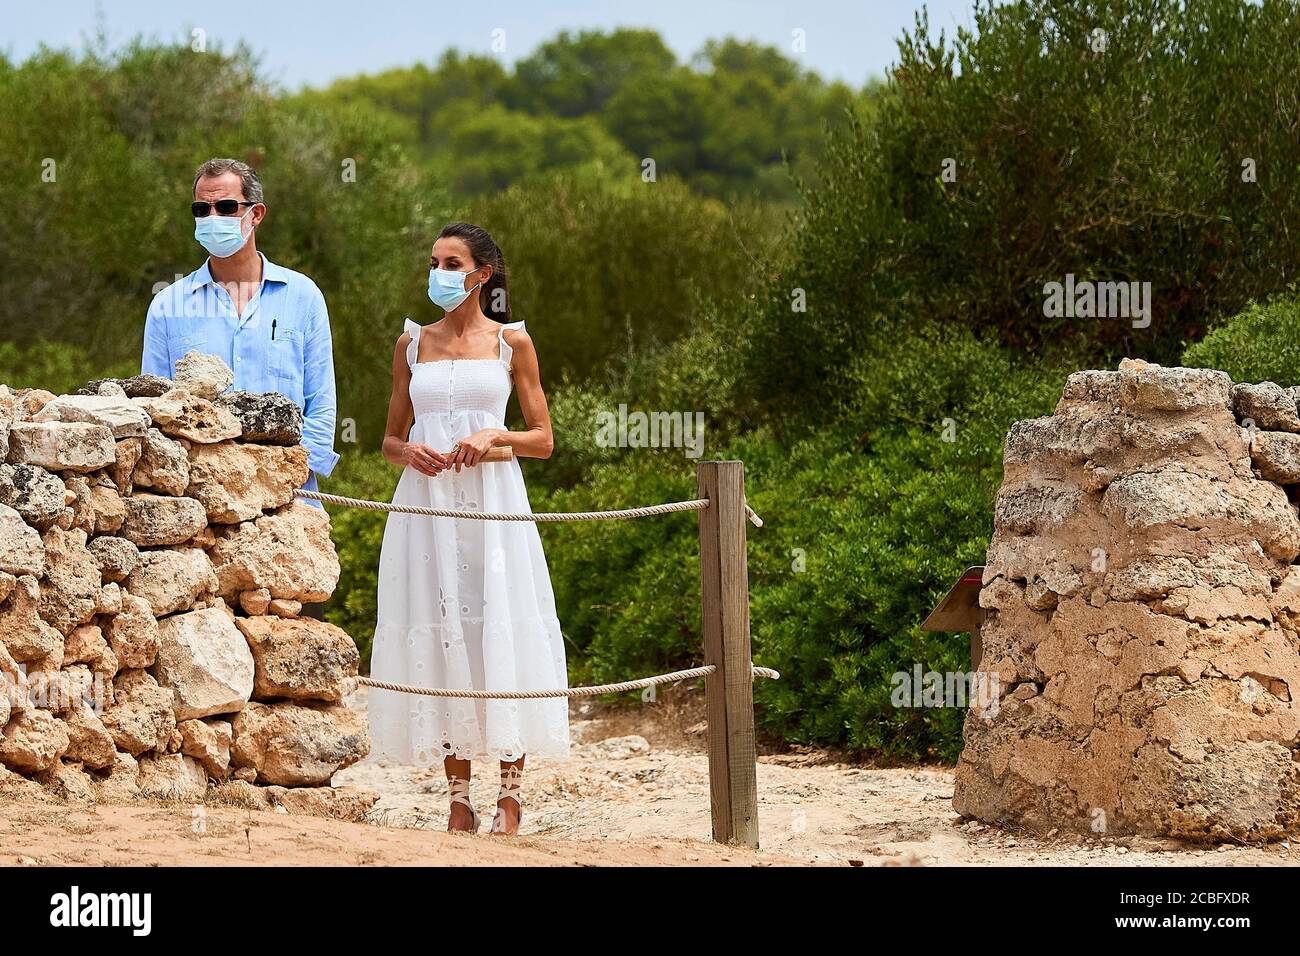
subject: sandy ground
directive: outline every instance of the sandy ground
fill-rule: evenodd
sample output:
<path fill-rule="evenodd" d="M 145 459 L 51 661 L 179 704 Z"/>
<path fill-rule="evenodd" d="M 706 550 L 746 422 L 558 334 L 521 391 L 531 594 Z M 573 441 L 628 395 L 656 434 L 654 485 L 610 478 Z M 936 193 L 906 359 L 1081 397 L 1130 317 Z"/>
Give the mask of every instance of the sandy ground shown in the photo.
<path fill-rule="evenodd" d="M 364 761 L 335 775 L 334 784 L 372 788 L 383 795 L 364 822 L 350 823 L 265 811 L 158 803 L 76 807 L 25 799 L 0 801 L 0 865 L 597 865 L 636 866 L 682 865 L 785 866 L 971 865 L 1156 866 L 1290 865 L 1300 863 L 1300 852 L 1289 845 L 1190 847 L 1171 841 L 1061 837 L 1045 840 L 962 821 L 951 810 L 952 773 L 944 769 L 879 769 L 838 761 L 833 753 L 808 749 L 759 756 L 760 850 L 711 843 L 702 692 L 679 688 L 628 710 L 580 701 L 572 709 L 573 753 L 566 761 L 528 761 L 521 835 L 511 838 L 488 835 L 498 782 L 497 766 L 475 765 L 471 796 L 482 818 L 479 834 L 446 833 L 447 790 L 442 771 Z M 364 709 L 364 687 L 347 702 Z"/>

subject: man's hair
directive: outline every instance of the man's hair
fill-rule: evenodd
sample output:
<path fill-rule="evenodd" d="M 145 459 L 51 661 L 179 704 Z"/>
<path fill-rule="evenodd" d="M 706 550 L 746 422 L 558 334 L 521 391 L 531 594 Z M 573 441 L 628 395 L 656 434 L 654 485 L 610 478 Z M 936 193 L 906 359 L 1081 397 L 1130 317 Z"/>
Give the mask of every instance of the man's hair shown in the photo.
<path fill-rule="evenodd" d="M 245 163 L 234 159 L 226 158 L 215 158 L 207 161 L 198 167 L 192 189 L 192 194 L 196 191 L 199 180 L 205 177 L 219 176 L 228 172 L 235 172 L 240 178 L 242 192 L 246 201 L 264 202 L 262 184 L 255 170 Z"/>

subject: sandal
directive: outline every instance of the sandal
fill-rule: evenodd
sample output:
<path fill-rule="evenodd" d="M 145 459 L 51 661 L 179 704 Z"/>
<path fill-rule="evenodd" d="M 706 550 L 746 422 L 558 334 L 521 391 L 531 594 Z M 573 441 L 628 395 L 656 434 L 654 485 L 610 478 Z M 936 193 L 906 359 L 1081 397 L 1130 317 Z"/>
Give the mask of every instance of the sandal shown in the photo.
<path fill-rule="evenodd" d="M 461 803 L 468 807 L 472 816 L 472 827 L 466 831 L 454 831 L 449 822 L 448 830 L 454 832 L 467 832 L 476 833 L 480 825 L 479 817 L 469 798 L 470 792 L 470 778 L 448 777 L 449 790 L 451 803 Z"/>
<path fill-rule="evenodd" d="M 521 783 L 523 772 L 522 767 L 512 764 L 501 768 L 501 782 L 497 799 L 498 804 L 507 797 L 513 799 L 519 807 L 519 822 L 522 822 L 522 788 Z M 513 835 L 506 832 L 505 825 L 505 817 L 499 805 L 495 813 L 490 833 L 496 834 Z"/>

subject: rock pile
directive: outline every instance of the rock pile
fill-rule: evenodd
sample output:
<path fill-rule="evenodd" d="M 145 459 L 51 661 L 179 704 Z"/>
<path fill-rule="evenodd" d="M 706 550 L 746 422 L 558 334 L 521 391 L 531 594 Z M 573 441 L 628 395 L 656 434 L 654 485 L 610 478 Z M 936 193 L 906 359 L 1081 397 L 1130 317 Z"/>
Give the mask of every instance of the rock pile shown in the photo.
<path fill-rule="evenodd" d="M 358 665 L 358 648 L 344 631 L 323 621 L 298 616 L 304 603 L 327 600 L 341 573 L 326 513 L 293 497 L 309 475 L 299 407 L 281 395 L 228 392 L 233 376 L 220 359 L 194 352 L 178 363 L 175 381 L 150 376 L 93 382 L 72 396 L 0 385 L 0 680 L 0 792 L 39 788 L 66 798 L 90 801 L 149 797 L 190 801 L 209 799 L 356 819 L 375 802 L 377 793 L 329 787 L 333 773 L 367 756 L 370 744 L 364 714 L 341 705 Z"/>
<path fill-rule="evenodd" d="M 1300 391 L 1271 384 L 1235 384 L 1220 371 L 1162 367 L 1127 359 L 1115 370 L 1071 374 L 1053 415 L 1014 424 L 1005 442 L 1004 471 L 980 599 L 985 612 L 983 670 L 997 673 L 998 707 L 968 712 L 953 804 L 959 813 L 993 823 L 1110 834 L 1153 834 L 1195 839 L 1279 838 L 1300 824 L 1300 777 L 1296 766 L 1300 716 L 1291 688 L 1300 686 L 1300 520 L 1295 503 L 1300 486 Z"/>

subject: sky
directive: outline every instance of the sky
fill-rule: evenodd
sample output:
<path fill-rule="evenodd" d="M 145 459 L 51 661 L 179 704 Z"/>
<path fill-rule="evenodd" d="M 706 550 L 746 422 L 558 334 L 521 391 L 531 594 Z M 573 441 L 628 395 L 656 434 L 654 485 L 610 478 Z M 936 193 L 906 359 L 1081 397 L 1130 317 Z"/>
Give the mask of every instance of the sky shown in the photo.
<path fill-rule="evenodd" d="M 912 26 L 922 0 L 806 0 L 799 2 L 720 0 L 603 0 L 500 0 L 487 4 L 465 3 L 443 5 L 415 0 L 262 0 L 256 3 L 182 0 L 0 0 L 0 51 L 13 60 L 24 60 L 41 46 L 80 49 L 103 27 L 112 46 L 140 35 L 165 41 L 190 41 L 196 28 L 202 31 L 209 48 L 229 49 L 241 38 L 261 57 L 262 75 L 288 89 L 325 84 L 336 78 L 435 60 L 447 48 L 498 56 L 510 64 L 562 30 L 609 30 L 618 27 L 653 27 L 683 62 L 708 39 L 730 36 L 776 46 L 824 77 L 858 85 L 881 75 L 897 58 L 896 38 Z M 957 26 L 971 25 L 973 0 L 928 0 L 931 31 L 953 35 Z M 792 50 L 794 30 L 803 30 L 805 52 Z M 504 40 L 504 50 L 493 51 L 493 37 Z"/>

